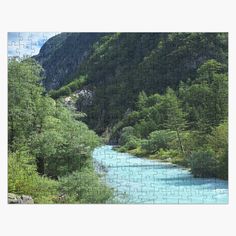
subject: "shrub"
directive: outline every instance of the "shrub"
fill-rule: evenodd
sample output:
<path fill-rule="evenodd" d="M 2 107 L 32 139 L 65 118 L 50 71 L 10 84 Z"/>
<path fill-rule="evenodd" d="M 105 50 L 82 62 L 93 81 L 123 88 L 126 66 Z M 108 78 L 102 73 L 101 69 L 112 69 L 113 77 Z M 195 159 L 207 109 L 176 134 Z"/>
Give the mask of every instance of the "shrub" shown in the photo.
<path fill-rule="evenodd" d="M 35 163 L 34 158 L 29 156 L 27 151 L 18 151 L 9 155 L 8 167 L 8 192 L 10 193 L 29 195 L 33 198 L 35 203 L 52 203 L 56 200 L 58 193 L 57 185 L 57 181 L 38 175 L 36 171 L 36 167 Z"/>
<path fill-rule="evenodd" d="M 126 143 L 124 147 L 126 148 L 124 149 L 130 150 L 135 149 L 140 146 L 140 140 L 138 139 L 134 136 L 130 136 L 130 138 L 127 143 Z"/>
<path fill-rule="evenodd" d="M 91 153 L 94 148 L 100 144 L 99 137 L 92 131 L 88 129 L 87 125 L 80 121 L 75 121 L 70 111 L 58 104 L 56 111 L 57 113 L 57 117 L 49 116 L 45 117 L 43 125 L 41 132 L 31 138 L 31 143 L 30 147 L 32 151 L 31 151 L 37 158 L 38 172 L 43 175 L 57 179 L 58 176 L 66 175 L 80 169 L 81 168 L 86 165 L 91 158 Z"/>
<path fill-rule="evenodd" d="M 173 149 L 165 150 L 161 148 L 157 153 L 156 155 L 158 158 L 159 159 L 165 160 L 166 159 L 170 159 L 168 158 L 172 159 L 175 158 L 179 154 L 177 150 L 171 150 Z"/>
<path fill-rule="evenodd" d="M 130 138 L 134 136 L 134 128 L 130 126 L 126 127 L 125 127 L 122 129 L 119 141 L 120 146 L 121 145 L 125 145 L 130 139 Z"/>
<path fill-rule="evenodd" d="M 64 197 L 64 202 L 75 203 L 105 203 L 110 199 L 112 198 L 113 194 L 112 189 L 106 186 L 95 172 L 90 169 L 86 168 L 85 169 L 75 172 L 68 176 L 60 178 L 59 181 L 60 185 L 59 187 L 61 195 Z"/>
<path fill-rule="evenodd" d="M 49 93 L 49 94 L 52 98 L 57 99 L 63 96 L 68 96 L 73 92 L 74 92 L 79 89 L 83 86 L 87 79 L 87 76 L 80 76 L 79 78 L 74 80 L 68 84 L 62 87 L 57 90 L 51 90 Z"/>
<path fill-rule="evenodd" d="M 176 133 L 173 131 L 165 130 L 161 130 L 159 131 L 155 131 L 151 133 L 150 134 L 147 141 L 143 142 L 142 147 L 144 149 L 148 152 L 150 153 L 154 153 L 160 149 L 167 149 L 169 148 L 169 144 L 172 140 L 176 138 Z"/>
<path fill-rule="evenodd" d="M 190 157 L 189 162 L 192 174 L 196 177 L 216 177 L 217 175 L 217 162 L 215 157 L 215 153 L 211 150 L 206 150 L 208 151 L 197 151 L 192 153 Z"/>
<path fill-rule="evenodd" d="M 216 158 L 218 163 L 217 176 L 217 177 L 225 179 L 229 178 L 228 177 L 228 126 L 227 122 L 224 122 L 212 130 L 212 134 L 209 136 L 208 137 L 208 141 L 207 145 L 212 149 L 215 151 Z"/>

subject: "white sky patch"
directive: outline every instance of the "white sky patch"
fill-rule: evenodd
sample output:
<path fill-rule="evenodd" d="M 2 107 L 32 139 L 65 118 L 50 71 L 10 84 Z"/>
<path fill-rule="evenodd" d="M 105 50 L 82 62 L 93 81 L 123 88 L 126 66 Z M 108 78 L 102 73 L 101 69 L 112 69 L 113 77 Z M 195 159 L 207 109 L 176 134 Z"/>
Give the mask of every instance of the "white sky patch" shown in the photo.
<path fill-rule="evenodd" d="M 9 32 L 8 35 L 8 56 L 11 57 L 15 57 L 32 56 L 38 54 L 39 51 L 43 44 L 50 38 L 60 33 L 61 32 Z"/>

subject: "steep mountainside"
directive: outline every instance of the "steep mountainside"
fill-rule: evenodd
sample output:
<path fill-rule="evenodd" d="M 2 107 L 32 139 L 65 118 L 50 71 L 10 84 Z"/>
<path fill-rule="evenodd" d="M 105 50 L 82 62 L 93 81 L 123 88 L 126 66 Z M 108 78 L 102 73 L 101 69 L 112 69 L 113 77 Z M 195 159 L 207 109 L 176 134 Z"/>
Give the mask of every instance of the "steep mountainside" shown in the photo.
<path fill-rule="evenodd" d="M 103 33 L 62 33 L 49 39 L 43 46 L 40 51 L 38 55 L 34 57 L 37 61 L 41 64 L 45 71 L 45 75 L 46 79 L 44 83 L 46 88 L 49 90 L 58 88 L 63 85 L 69 82 L 72 76 L 76 71 L 83 60 L 87 57 L 92 46 L 94 42 L 98 41 L 100 37 L 106 35 Z"/>
<path fill-rule="evenodd" d="M 159 93 L 163 93 L 168 86 L 174 89 L 178 86 L 180 81 L 193 80 L 196 76 L 198 67 L 209 59 L 214 59 L 222 63 L 227 64 L 227 34 L 195 33 L 174 33 L 170 34 L 164 33 L 136 33 L 134 34 L 124 33 L 122 34 L 115 34 L 107 37 L 97 43 L 93 52 L 81 66 L 81 73 L 88 75 L 88 84 L 94 93 L 93 101 L 93 105 L 84 111 L 89 115 L 87 120 L 88 124 L 99 132 L 103 132 L 107 126 L 111 125 L 118 121 L 126 112 L 133 108 L 138 96 L 139 92 L 143 90 L 148 94 Z"/>
<path fill-rule="evenodd" d="M 76 33 L 72 34 L 62 34 L 55 37 L 48 41 L 41 50 L 39 55 L 36 57 L 41 63 L 46 72 L 46 78 L 45 85 L 47 89 L 58 88 L 72 80 L 77 79 L 81 76 L 86 76 L 86 82 L 84 87 L 93 94 L 92 101 L 89 106 L 81 107 L 81 104 L 89 104 L 78 101 L 78 108 L 83 110 L 87 115 L 86 121 L 90 127 L 101 133 L 108 127 L 113 125 L 122 118 L 125 113 L 133 109 L 139 93 L 143 90 L 149 95 L 157 92 L 162 93 L 169 87 L 176 89 L 181 81 L 194 80 L 196 76 L 198 68 L 205 62 L 210 59 L 214 59 L 219 62 L 227 65 L 227 54 L 228 50 L 227 39 L 227 34 L 221 33 L 115 33 L 106 35 L 97 33 Z M 55 45 L 51 48 L 48 44 Z M 45 60 L 43 55 L 47 55 Z"/>

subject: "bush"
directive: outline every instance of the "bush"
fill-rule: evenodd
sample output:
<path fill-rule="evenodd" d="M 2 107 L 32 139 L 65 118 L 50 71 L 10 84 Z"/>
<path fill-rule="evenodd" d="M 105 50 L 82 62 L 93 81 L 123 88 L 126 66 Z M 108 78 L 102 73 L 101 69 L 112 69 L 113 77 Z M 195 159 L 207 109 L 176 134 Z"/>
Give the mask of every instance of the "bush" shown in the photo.
<path fill-rule="evenodd" d="M 62 96 L 68 96 L 70 95 L 72 91 L 71 90 L 68 86 L 65 86 L 59 89 L 60 90 L 56 90 L 50 91 L 49 95 L 52 97 L 52 98 L 57 99 Z"/>
<path fill-rule="evenodd" d="M 126 150 L 130 150 L 135 149 L 140 146 L 140 140 L 138 139 L 134 136 L 130 136 L 130 138 L 126 144 L 124 145 L 126 146 L 124 146 Z"/>
<path fill-rule="evenodd" d="M 10 193 L 29 195 L 33 198 L 35 203 L 53 203 L 56 199 L 58 195 L 58 188 L 57 181 L 44 177 L 40 176 L 36 171 L 36 167 L 35 163 L 34 158 L 29 156 L 27 151 L 18 151 L 9 155 L 8 168 L 8 192 Z"/>
<path fill-rule="evenodd" d="M 57 99 L 63 96 L 68 96 L 73 92 L 74 92 L 79 89 L 83 86 L 87 79 L 87 76 L 81 76 L 77 79 L 76 79 L 68 84 L 62 87 L 57 90 L 51 90 L 49 93 L 49 94 L 52 98 Z"/>
<path fill-rule="evenodd" d="M 93 131 L 89 130 L 87 126 L 83 122 L 74 120 L 73 116 L 70 111 L 58 104 L 56 111 L 57 113 L 56 117 L 50 116 L 45 117 L 44 121 L 43 126 L 40 133 L 32 137 L 31 144 L 30 149 L 31 147 L 32 152 L 37 158 L 38 172 L 43 175 L 57 179 L 58 176 L 66 175 L 80 169 L 87 164 L 87 163 L 91 158 L 91 153 L 94 148 L 100 144 L 99 138 Z"/>
<path fill-rule="evenodd" d="M 59 185 L 60 192 L 64 199 L 64 202 L 75 203 L 105 203 L 110 199 L 112 198 L 113 194 L 112 189 L 106 186 L 101 180 L 97 174 L 93 171 L 90 169 L 86 168 L 82 170 L 75 172 L 68 176 L 60 178 L 59 180 L 60 186 Z"/>
<path fill-rule="evenodd" d="M 207 145 L 212 149 L 215 151 L 216 158 L 218 163 L 217 176 L 217 177 L 225 179 L 229 178 L 228 177 L 228 123 L 226 122 L 224 122 L 212 130 L 212 134 L 209 136 L 208 137 L 208 141 Z"/>
<path fill-rule="evenodd" d="M 144 149 L 149 153 L 154 153 L 160 149 L 168 149 L 169 147 L 169 143 L 176 138 L 176 133 L 173 131 L 165 130 L 161 130 L 159 131 L 155 131 L 151 133 L 150 134 L 147 141 L 143 142 L 142 147 Z"/>
<path fill-rule="evenodd" d="M 215 153 L 211 150 L 206 150 L 208 151 L 200 151 L 194 152 L 191 154 L 189 162 L 192 174 L 196 177 L 216 177 L 217 175 L 217 162 L 215 157 Z"/>
<path fill-rule="evenodd" d="M 130 126 L 126 127 L 125 127 L 122 129 L 119 141 L 120 146 L 121 145 L 125 145 L 130 139 L 130 138 L 134 136 L 134 128 Z"/>
<path fill-rule="evenodd" d="M 157 154 L 154 155 L 158 157 L 158 159 L 159 159 L 163 160 L 168 159 L 170 158 L 171 160 L 180 154 L 178 152 L 177 150 L 168 149 L 170 150 L 165 150 L 161 148 L 157 153 Z"/>
<path fill-rule="evenodd" d="M 139 137 L 143 138 L 147 138 L 149 134 L 155 130 L 156 128 L 157 130 L 157 126 L 153 119 L 149 118 L 144 118 L 146 119 L 142 119 L 134 125 L 135 131 L 138 135 Z M 148 108 L 146 112 L 144 109 L 144 113 L 147 114 L 149 113 Z"/>

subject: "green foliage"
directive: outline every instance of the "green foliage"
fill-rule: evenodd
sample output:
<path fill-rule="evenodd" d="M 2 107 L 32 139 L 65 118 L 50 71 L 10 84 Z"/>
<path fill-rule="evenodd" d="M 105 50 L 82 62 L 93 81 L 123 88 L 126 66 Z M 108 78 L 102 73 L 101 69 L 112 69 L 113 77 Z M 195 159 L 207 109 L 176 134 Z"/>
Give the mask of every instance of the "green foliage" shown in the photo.
<path fill-rule="evenodd" d="M 227 124 L 228 108 L 227 42 L 227 34 L 195 33 L 177 33 L 145 34 L 141 33 L 129 34 L 110 34 L 105 37 L 97 36 L 101 40 L 96 42 L 95 37 L 88 37 L 89 42 L 82 42 L 82 48 L 77 48 L 68 47 L 73 61 L 68 59 L 73 65 L 68 67 L 60 62 L 53 63 L 57 57 L 63 58 L 68 42 L 75 42 L 77 35 L 69 34 L 54 45 L 53 49 L 48 49 L 53 55 L 47 55 L 45 59 L 40 59 L 46 72 L 46 81 L 41 77 L 42 69 L 33 59 L 27 59 L 19 62 L 15 60 L 9 60 L 9 87 L 8 94 L 9 114 L 8 118 L 9 138 L 9 192 L 31 195 L 37 203 L 67 202 L 92 203 L 104 203 L 112 199 L 112 190 L 108 188 L 94 171 L 91 159 L 91 151 L 100 144 L 99 137 L 87 127 L 90 126 L 100 134 L 106 131 L 106 141 L 110 136 L 110 141 L 120 144 L 119 151 L 128 151 L 135 155 L 161 159 L 185 166 L 190 167 L 193 174 L 198 177 L 211 177 L 228 178 L 228 128 Z M 82 112 L 88 113 L 85 119 L 88 126 L 81 121 L 81 113 L 77 115 L 68 110 L 58 101 L 52 100 L 60 97 L 67 96 L 84 87 L 91 92 L 92 102 L 78 107 Z M 75 80 L 57 90 L 50 91 L 48 96 L 42 87 L 42 83 L 51 88 L 48 77 L 55 78 L 53 71 L 58 70 L 55 74 L 61 78 L 55 80 L 56 87 L 66 83 L 72 79 L 67 77 L 67 82 L 62 80 L 62 75 L 75 73 Z M 74 60 L 77 52 L 89 52 L 78 69 L 78 61 Z M 71 68 L 73 72 L 66 73 L 67 68 Z M 79 96 L 77 104 L 82 103 Z M 58 200 L 59 192 L 62 197 Z M 53 70 L 49 69 L 53 64 Z"/>
<path fill-rule="evenodd" d="M 38 104 L 40 104 L 42 99 L 41 95 L 43 91 L 42 87 L 39 84 L 41 79 L 39 75 L 41 71 L 40 65 L 39 67 L 34 60 L 26 59 L 28 60 L 23 61 L 20 63 L 14 60 L 9 62 L 8 77 L 8 104 L 9 108 L 8 115 L 8 127 L 9 133 L 8 137 L 9 145 L 12 149 L 15 142 L 19 142 L 24 143 L 27 138 L 36 130 L 35 122 L 38 117 Z"/>
<path fill-rule="evenodd" d="M 227 75 L 225 70 L 226 66 L 214 60 L 208 60 L 199 67 L 195 82 L 188 81 L 187 83 L 181 82 L 177 93 L 169 87 L 163 95 L 155 94 L 148 96 L 143 92 L 140 93 L 136 105 L 136 110 L 129 113 L 115 126 L 116 135 L 120 133 L 120 151 L 128 151 L 132 154 L 165 160 L 191 168 L 194 175 L 200 177 L 216 177 L 228 179 L 228 138 L 227 133 L 228 97 L 228 88 Z M 122 128 L 128 126 L 128 129 Z"/>
<path fill-rule="evenodd" d="M 119 142 L 120 145 L 124 145 L 128 142 L 130 138 L 134 136 L 134 128 L 130 126 L 128 127 L 124 127 L 121 132 Z"/>
<path fill-rule="evenodd" d="M 157 127 L 157 125 L 155 121 L 151 118 L 146 118 L 148 119 L 142 119 L 137 122 L 134 126 L 135 131 L 139 137 L 146 138 L 149 134 L 150 132 L 154 131 Z"/>
<path fill-rule="evenodd" d="M 49 94 L 52 98 L 57 99 L 64 96 L 68 96 L 70 95 L 77 90 L 81 89 L 83 85 L 84 85 L 87 80 L 87 76 L 82 76 L 82 74 L 79 78 L 74 80 L 68 84 L 56 90 L 51 90 L 49 93 Z"/>
<path fill-rule="evenodd" d="M 139 93 L 137 105 L 137 109 L 141 110 L 142 108 L 146 106 L 146 101 L 147 103 L 148 98 L 145 92 L 143 91 Z"/>
<path fill-rule="evenodd" d="M 160 111 L 164 113 L 165 119 L 165 125 L 166 127 L 176 131 L 179 130 L 179 131 L 185 128 L 186 126 L 185 114 L 182 110 L 180 102 L 177 97 L 175 93 L 172 89 L 168 88 L 164 96 L 163 97 L 162 102 L 159 109 L 160 109 Z"/>
<path fill-rule="evenodd" d="M 228 113 L 228 83 L 227 74 L 225 71 L 225 65 L 218 62 L 214 60 L 210 60 L 201 65 L 198 71 L 198 77 L 196 78 L 196 82 L 194 82 L 188 86 L 182 84 L 180 91 L 180 96 L 183 102 L 183 106 L 188 115 L 188 120 L 191 128 L 197 129 L 207 133 L 211 132 L 210 131 L 212 126 L 216 126 L 220 124 L 227 117 Z"/>
<path fill-rule="evenodd" d="M 227 69 L 225 65 L 213 59 L 211 59 L 202 64 L 197 71 L 198 77 L 197 75 L 197 80 L 198 82 L 205 81 L 210 84 L 211 83 L 214 81 L 214 77 L 218 74 L 223 74 L 227 73 Z"/>
<path fill-rule="evenodd" d="M 78 71 L 80 66 L 91 53 L 93 44 L 102 38 L 104 36 L 109 34 L 106 33 L 61 33 L 47 40 L 40 50 L 39 54 L 33 57 L 43 66 L 45 77 L 44 85 L 47 90 L 53 89 L 57 89 L 67 84 L 73 80 L 78 78 Z"/>
<path fill-rule="evenodd" d="M 125 150 L 132 150 L 138 148 L 140 145 L 141 141 L 134 136 L 132 136 L 132 138 L 131 136 L 127 142 L 126 141 L 125 147 L 124 145 Z"/>
<path fill-rule="evenodd" d="M 168 130 L 160 130 L 158 131 L 154 131 L 151 133 L 150 133 L 148 138 L 147 141 L 142 144 L 142 148 L 147 152 L 150 153 L 154 153 L 159 150 L 162 149 L 167 149 L 171 146 L 169 145 L 172 140 L 176 138 L 176 136 L 175 132 Z"/>
<path fill-rule="evenodd" d="M 59 181 L 60 187 L 59 185 L 60 192 L 63 197 L 63 201 L 67 203 L 105 203 L 110 199 L 112 198 L 113 194 L 112 195 L 112 190 L 105 185 L 101 180 L 98 175 L 94 173 L 95 172 L 90 169 L 82 169 L 81 171 L 77 171 L 67 176 L 60 178 Z"/>
<path fill-rule="evenodd" d="M 74 113 L 64 107 L 60 102 L 56 102 L 45 94 L 43 89 L 40 83 L 41 79 L 40 74 L 41 68 L 36 64 L 34 60 L 28 59 L 20 62 L 13 60 L 9 62 L 9 192 L 20 194 L 24 194 L 31 195 L 36 203 L 50 203 L 59 201 L 58 182 L 58 177 L 65 176 L 76 171 L 79 175 L 82 170 L 84 177 L 89 177 L 89 182 L 85 182 L 92 185 L 90 186 L 85 184 L 83 186 L 82 202 L 90 202 L 95 191 L 90 191 L 91 186 L 101 186 L 101 191 L 98 196 L 94 196 L 97 202 L 104 200 L 108 194 L 105 190 L 105 186 L 101 185 L 98 176 L 96 176 L 92 167 L 91 154 L 92 150 L 101 143 L 98 136 L 92 131 L 82 122 L 75 119 Z"/>
<path fill-rule="evenodd" d="M 56 201 L 58 194 L 58 185 L 57 181 L 44 177 L 39 176 L 36 170 L 36 166 L 34 158 L 30 156 L 29 152 L 25 150 L 21 150 L 14 153 L 9 153 L 8 166 L 8 192 L 12 193 L 29 195 L 33 197 L 35 203 L 52 203 Z"/>
<path fill-rule="evenodd" d="M 189 162 L 190 164 L 191 171 L 195 177 L 216 177 L 217 175 L 217 163 L 215 157 L 214 158 L 215 153 L 211 150 L 207 150 L 205 151 L 200 151 L 194 152 L 191 154 Z"/>
<path fill-rule="evenodd" d="M 207 136 L 207 142 L 204 149 L 205 151 L 194 152 L 191 156 L 190 161 L 191 170 L 194 175 L 200 177 L 216 177 L 224 179 L 228 179 L 228 126 L 227 122 L 224 122 L 218 126 L 214 128 L 211 134 Z"/>
<path fill-rule="evenodd" d="M 217 173 L 217 177 L 225 179 L 229 178 L 228 177 L 228 123 L 226 122 L 224 122 L 212 130 L 212 134 L 208 136 L 208 143 L 207 145 L 215 151 L 215 157 L 218 164 Z"/>
<path fill-rule="evenodd" d="M 152 156 L 151 154 L 151 157 L 155 157 L 161 160 L 165 160 L 173 162 L 171 163 L 179 164 L 183 165 L 183 163 L 181 162 L 183 158 L 182 158 L 181 154 L 178 150 L 170 149 L 165 150 L 161 148 L 156 154 Z"/>
<path fill-rule="evenodd" d="M 90 127 L 94 128 L 99 133 L 104 132 L 107 126 L 111 127 L 121 119 L 128 109 L 133 109 L 142 107 L 147 105 L 145 96 L 149 96 L 156 93 L 163 94 L 168 87 L 176 90 L 181 80 L 185 82 L 188 80 L 193 81 L 204 73 L 204 67 L 200 71 L 199 67 L 209 60 L 211 60 L 208 64 L 209 71 L 216 70 L 217 74 L 225 72 L 226 67 L 222 68 L 215 61 L 223 65 L 227 64 L 227 34 L 209 33 L 131 33 L 122 33 L 120 34 L 111 34 L 103 38 L 95 44 L 94 49 L 89 56 L 80 67 L 80 73 L 89 75 L 87 83 L 94 93 L 93 104 L 86 109 L 87 117 L 87 121 Z M 98 120 L 94 121 L 94 117 L 98 117 Z M 125 124 L 126 127 L 134 124 Z"/>
<path fill-rule="evenodd" d="M 119 140 L 119 144 L 123 146 L 124 147 L 119 150 L 121 151 L 132 150 L 138 148 L 140 145 L 140 139 L 138 139 L 135 135 L 135 129 L 133 127 L 129 126 L 128 127 L 124 127 L 121 132 Z"/>
<path fill-rule="evenodd" d="M 62 176 L 72 172 L 78 170 L 86 164 L 90 158 L 91 151 L 99 144 L 99 140 L 93 131 L 90 131 L 85 124 L 79 121 L 75 121 L 71 113 L 65 108 L 64 108 L 58 103 L 55 113 L 54 117 L 50 116 L 45 119 L 44 127 L 40 133 L 35 136 L 32 142 L 32 147 L 33 151 L 37 158 L 39 162 L 43 163 L 42 169 L 40 171 L 41 174 L 45 174 L 52 177 L 57 178 L 58 176 Z"/>

